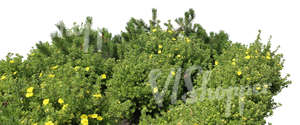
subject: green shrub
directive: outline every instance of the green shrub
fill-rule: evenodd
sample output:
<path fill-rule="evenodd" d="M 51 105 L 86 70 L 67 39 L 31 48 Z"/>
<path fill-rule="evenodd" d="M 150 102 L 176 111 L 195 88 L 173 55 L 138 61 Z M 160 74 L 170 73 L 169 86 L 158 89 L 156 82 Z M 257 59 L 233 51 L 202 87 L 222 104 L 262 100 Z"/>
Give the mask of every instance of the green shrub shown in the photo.
<path fill-rule="evenodd" d="M 69 29 L 61 22 L 56 25 L 60 32 L 52 33 L 52 44 L 47 42 L 40 42 L 36 44 L 36 49 L 32 49 L 27 58 L 9 53 L 5 60 L 0 60 L 0 103 L 0 124 L 50 125 L 55 124 L 84 124 L 123 124 L 127 123 L 144 125 L 153 124 L 203 125 L 226 124 L 266 124 L 265 118 L 272 115 L 272 110 L 279 105 L 272 98 L 291 82 L 280 74 L 283 67 L 283 55 L 270 50 L 270 42 L 266 45 L 262 44 L 258 35 L 257 40 L 248 46 L 238 43 L 232 43 L 225 32 L 213 33 L 207 34 L 200 24 L 192 24 L 195 15 L 192 9 L 185 13 L 184 18 L 179 18 L 174 21 L 180 26 L 176 28 L 169 22 L 164 24 L 168 29 L 163 29 L 156 17 L 156 10 L 153 8 L 153 16 L 149 26 L 142 20 L 132 19 L 127 23 L 126 31 L 114 36 L 105 28 L 98 30 L 91 29 L 92 20 L 89 16 L 84 24 L 79 25 L 75 23 L 73 27 Z M 160 71 L 159 77 L 151 77 L 152 71 Z"/>

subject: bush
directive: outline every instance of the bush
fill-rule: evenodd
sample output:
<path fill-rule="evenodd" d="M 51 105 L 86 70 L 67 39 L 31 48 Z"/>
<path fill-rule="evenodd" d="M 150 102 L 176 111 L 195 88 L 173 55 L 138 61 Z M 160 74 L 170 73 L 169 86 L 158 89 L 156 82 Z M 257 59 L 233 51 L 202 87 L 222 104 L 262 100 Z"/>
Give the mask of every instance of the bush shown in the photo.
<path fill-rule="evenodd" d="M 157 12 L 153 8 L 153 17 L 148 26 L 143 20 L 132 19 L 127 23 L 126 31 L 114 36 L 105 29 L 95 30 L 91 28 L 92 18 L 88 17 L 85 23 L 80 25 L 74 23 L 74 27 L 67 29 L 62 21 L 56 25 L 60 31 L 52 34 L 52 43 L 36 43 L 36 49 L 32 49 L 26 60 L 18 54 L 9 53 L 5 60 L 0 60 L 0 103 L 0 124 L 28 124 L 32 125 L 75 124 L 139 124 L 143 125 L 154 124 L 178 124 L 187 125 L 192 124 L 196 125 L 231 124 L 266 124 L 265 118 L 272 115 L 272 110 L 279 105 L 272 98 L 291 82 L 281 75 L 283 64 L 282 54 L 270 50 L 270 42 L 266 45 L 262 44 L 258 35 L 257 40 L 248 46 L 238 43 L 232 43 L 225 32 L 213 33 L 207 34 L 200 24 L 192 24 L 195 15 L 192 9 L 185 13 L 184 18 L 179 18 L 174 21 L 179 25 L 177 29 L 169 22 L 164 24 L 168 29 L 163 29 L 156 17 Z M 151 75 L 155 71 L 159 71 L 160 75 L 154 79 Z"/>

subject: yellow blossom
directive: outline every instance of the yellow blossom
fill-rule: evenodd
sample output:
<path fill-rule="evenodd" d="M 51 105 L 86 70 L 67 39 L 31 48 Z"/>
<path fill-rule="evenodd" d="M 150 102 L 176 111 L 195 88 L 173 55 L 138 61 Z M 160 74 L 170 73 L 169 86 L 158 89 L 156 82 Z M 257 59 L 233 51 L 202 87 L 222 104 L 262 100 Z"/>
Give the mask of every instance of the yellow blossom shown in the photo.
<path fill-rule="evenodd" d="M 246 78 L 248 81 L 251 80 L 249 77 Z"/>
<path fill-rule="evenodd" d="M 17 73 L 18 72 L 13 72 L 13 75 L 16 75 Z"/>
<path fill-rule="evenodd" d="M 270 56 L 266 56 L 266 59 L 270 60 L 272 58 Z"/>
<path fill-rule="evenodd" d="M 177 39 L 173 37 L 172 40 L 175 41 Z"/>
<path fill-rule="evenodd" d="M 98 116 L 98 114 L 92 114 L 88 115 L 90 118 L 97 118 Z"/>
<path fill-rule="evenodd" d="M 98 120 L 100 121 L 104 119 L 100 116 L 98 116 L 97 119 Z"/>
<path fill-rule="evenodd" d="M 160 45 L 157 47 L 161 49 L 161 48 L 164 46 Z"/>
<path fill-rule="evenodd" d="M 56 70 L 58 68 L 57 64 L 56 66 L 51 67 L 52 70 Z"/>
<path fill-rule="evenodd" d="M 44 124 L 46 125 L 53 125 L 55 124 L 51 121 L 49 121 Z"/>
<path fill-rule="evenodd" d="M 50 78 L 54 78 L 56 76 L 53 74 L 49 74 L 48 77 Z"/>
<path fill-rule="evenodd" d="M 152 29 L 152 32 L 156 32 L 158 30 L 156 29 Z"/>
<path fill-rule="evenodd" d="M 101 77 L 101 79 L 106 79 L 106 77 L 107 79 L 106 74 L 102 74 Z"/>
<path fill-rule="evenodd" d="M 239 100 L 244 101 L 245 99 L 245 97 L 241 97 L 241 99 Z"/>
<path fill-rule="evenodd" d="M 64 102 L 64 100 L 60 98 L 59 97 L 58 102 L 59 104 L 63 104 Z"/>
<path fill-rule="evenodd" d="M 252 57 L 248 55 L 244 57 L 246 58 L 244 59 L 250 59 Z"/>
<path fill-rule="evenodd" d="M 4 74 L 2 77 L 1 75 L 1 80 L 5 80 L 6 78 L 6 76 Z"/>
<path fill-rule="evenodd" d="M 77 71 L 81 68 L 79 66 L 75 66 L 74 69 L 76 71 Z"/>
<path fill-rule="evenodd" d="M 152 54 L 150 54 L 149 58 L 152 58 Z"/>
<path fill-rule="evenodd" d="M 62 108 L 62 110 L 66 110 L 68 106 L 68 104 L 64 104 Z"/>
<path fill-rule="evenodd" d="M 185 38 L 185 40 L 188 44 L 191 40 L 189 38 Z"/>
<path fill-rule="evenodd" d="M 215 65 L 218 65 L 220 63 L 217 61 L 215 61 Z"/>
<path fill-rule="evenodd" d="M 88 71 L 91 69 L 88 67 L 86 67 L 85 70 Z"/>
<path fill-rule="evenodd" d="M 43 75 L 43 73 L 40 73 L 39 76 L 40 79 Z"/>
<path fill-rule="evenodd" d="M 157 93 L 158 92 L 158 88 L 156 87 L 153 89 L 153 93 Z"/>
<path fill-rule="evenodd" d="M 94 94 L 93 97 L 100 98 L 103 96 L 100 94 Z"/>
<path fill-rule="evenodd" d="M 236 65 L 236 62 L 232 62 L 232 65 Z"/>
<path fill-rule="evenodd" d="M 268 88 L 268 85 L 264 85 L 264 88 Z"/>
<path fill-rule="evenodd" d="M 181 56 L 182 55 L 177 55 L 177 58 L 180 58 Z"/>
<path fill-rule="evenodd" d="M 27 93 L 32 93 L 34 88 L 35 87 L 31 87 L 27 88 Z"/>
<path fill-rule="evenodd" d="M 158 50 L 158 54 L 162 53 L 161 52 L 161 50 Z"/>
<path fill-rule="evenodd" d="M 27 97 L 28 98 L 33 96 L 33 95 L 32 91 L 31 93 L 26 93 L 25 97 Z"/>
<path fill-rule="evenodd" d="M 239 75 L 239 76 L 243 73 L 240 71 L 241 70 L 237 71 L 237 75 Z"/>
<path fill-rule="evenodd" d="M 49 104 L 49 99 L 44 99 L 43 101 L 43 105 L 45 105 Z"/>
<path fill-rule="evenodd" d="M 88 116 L 85 114 L 83 114 L 79 117 L 82 119 L 88 119 Z"/>
<path fill-rule="evenodd" d="M 261 90 L 261 87 L 256 87 L 256 90 Z"/>
<path fill-rule="evenodd" d="M 33 125 L 39 125 L 37 123 L 33 123 Z"/>
<path fill-rule="evenodd" d="M 10 60 L 9 64 L 10 63 L 12 64 L 16 62 L 14 60 Z"/>
<path fill-rule="evenodd" d="M 237 60 L 234 58 L 231 60 L 234 62 Z"/>
<path fill-rule="evenodd" d="M 171 73 L 174 77 L 176 73 L 173 71 Z"/>
<path fill-rule="evenodd" d="M 168 33 L 172 34 L 174 32 L 172 30 L 168 30 Z"/>
<path fill-rule="evenodd" d="M 81 122 L 82 125 L 88 125 L 88 119 L 82 119 Z"/>

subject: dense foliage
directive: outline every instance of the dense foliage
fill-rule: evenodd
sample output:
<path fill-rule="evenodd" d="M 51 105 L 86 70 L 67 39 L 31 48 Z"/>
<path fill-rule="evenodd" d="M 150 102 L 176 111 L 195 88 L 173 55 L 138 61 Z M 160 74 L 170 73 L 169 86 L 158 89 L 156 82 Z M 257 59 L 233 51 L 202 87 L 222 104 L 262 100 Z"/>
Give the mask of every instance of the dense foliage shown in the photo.
<path fill-rule="evenodd" d="M 238 125 L 242 124 L 249 125 L 266 124 L 265 118 L 272 115 L 272 110 L 279 105 L 272 98 L 291 82 L 281 75 L 283 63 L 282 55 L 270 50 L 270 42 L 266 45 L 261 44 L 259 34 L 257 40 L 249 45 L 231 42 L 225 32 L 213 33 L 208 33 L 198 24 L 191 23 L 195 16 L 192 9 L 186 12 L 184 18 L 175 19 L 177 26 L 172 25 L 170 21 L 164 23 L 165 29 L 160 24 L 155 9 L 153 9 L 153 18 L 149 21 L 149 25 L 142 20 L 132 18 L 127 24 L 126 30 L 119 35 L 113 35 L 104 28 L 96 30 L 91 28 L 92 20 L 89 16 L 85 23 L 80 25 L 74 23 L 73 28 L 68 28 L 61 22 L 56 25 L 60 31 L 52 34 L 52 42 L 39 42 L 25 60 L 21 55 L 8 54 L 6 59 L 0 61 L 0 125 L 15 125 L 19 124 L 32 125 L 49 125 L 80 124 L 85 125 L 90 124 L 94 125 L 101 124 L 125 124 L 156 125 L 160 124 L 181 125 L 220 125 L 225 124 Z M 191 72 L 192 90 L 186 86 L 183 72 L 193 66 L 199 66 L 204 71 L 210 71 L 209 80 L 205 83 L 205 73 L 195 71 Z M 149 73 L 154 69 L 160 69 L 162 74 L 156 79 L 156 85 L 150 83 Z M 220 90 L 226 90 L 223 94 L 228 96 L 228 89 L 234 87 L 237 95 L 229 99 L 231 103 L 224 97 L 219 98 L 215 95 L 222 95 Z M 154 97 L 164 89 L 163 101 L 158 103 Z M 192 95 L 200 95 L 205 92 L 201 100 L 190 103 L 196 98 Z M 231 108 L 230 113 L 226 115 L 226 109 L 229 104 Z M 240 104 L 243 104 L 243 113 L 240 113 Z M 170 85 L 165 88 L 165 83 L 169 80 Z M 174 85 L 178 90 L 174 96 Z M 248 93 L 243 93 L 244 88 Z M 176 81 L 175 76 L 180 77 Z M 178 101 L 173 102 L 172 98 Z M 205 85 L 205 89 L 201 88 Z M 186 99 L 182 99 L 183 95 Z"/>

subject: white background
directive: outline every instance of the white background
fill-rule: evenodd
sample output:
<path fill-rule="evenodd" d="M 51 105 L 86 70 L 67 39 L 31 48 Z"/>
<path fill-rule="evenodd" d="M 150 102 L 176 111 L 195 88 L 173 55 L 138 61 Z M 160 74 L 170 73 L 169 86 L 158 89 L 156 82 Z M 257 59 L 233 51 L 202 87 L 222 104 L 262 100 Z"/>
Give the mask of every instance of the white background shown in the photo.
<path fill-rule="evenodd" d="M 147 1 L 139 0 L 118 0 L 94 1 L 84 0 L 80 1 L 74 0 L 67 1 L 59 0 L 21 0 L 17 1 L 13 0 L 0 0 L 0 59 L 4 59 L 8 52 L 18 53 L 25 56 L 38 41 L 50 41 L 50 34 L 58 29 L 53 25 L 62 19 L 69 27 L 74 22 L 83 22 L 86 16 L 93 16 L 94 28 L 106 27 L 114 34 L 118 34 L 122 30 L 124 31 L 126 23 L 131 17 L 141 18 L 147 21 L 151 18 L 151 8 L 158 8 L 158 18 L 163 22 L 169 19 L 174 19 L 178 17 L 183 17 L 184 12 L 191 8 L 195 10 L 196 14 L 196 18 L 195 22 L 200 23 L 208 32 L 212 31 L 216 32 L 223 30 L 229 34 L 232 41 L 248 44 L 256 39 L 257 32 L 260 28 L 262 32 L 263 43 L 266 43 L 269 36 L 272 35 L 272 42 L 273 48 L 280 45 L 279 52 L 284 54 L 286 60 L 283 75 L 287 73 L 291 74 L 290 80 L 294 83 L 282 91 L 279 95 L 274 98 L 277 102 L 281 102 L 283 106 L 275 110 L 274 115 L 266 120 L 276 125 L 298 125 L 300 106 L 299 95 L 300 97 L 299 72 L 300 34 L 300 2 L 289 0 L 218 0 L 209 0 L 205 1 L 197 0 L 184 0 L 180 1 L 174 0 L 151 0 Z"/>

